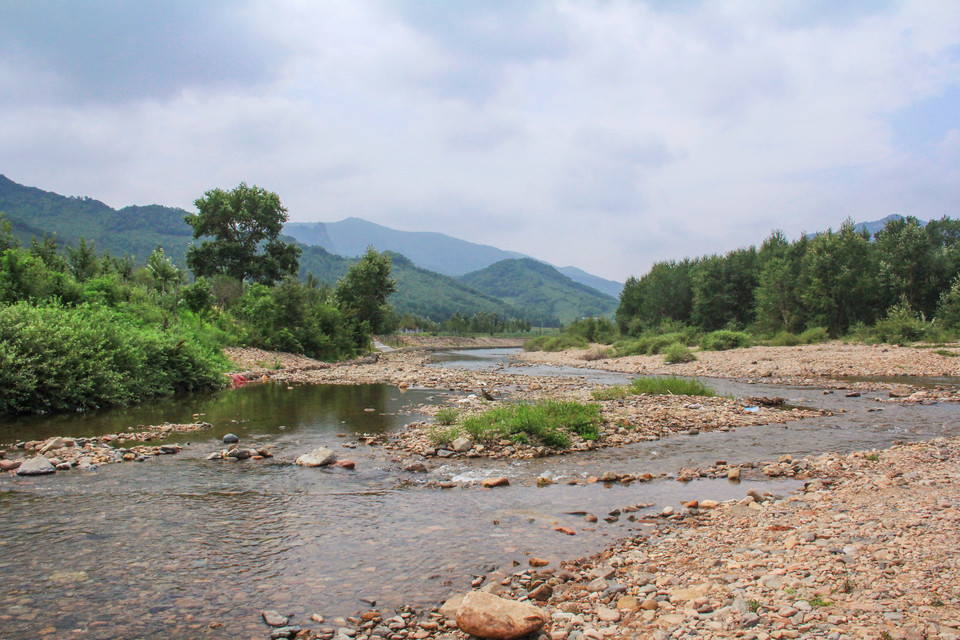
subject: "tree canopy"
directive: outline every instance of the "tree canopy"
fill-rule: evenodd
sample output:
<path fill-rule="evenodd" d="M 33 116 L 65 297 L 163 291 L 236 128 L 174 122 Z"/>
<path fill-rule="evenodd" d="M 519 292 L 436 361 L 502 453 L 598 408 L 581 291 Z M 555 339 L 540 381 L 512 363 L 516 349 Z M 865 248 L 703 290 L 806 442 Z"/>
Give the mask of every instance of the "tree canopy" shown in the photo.
<path fill-rule="evenodd" d="M 287 219 L 287 211 L 282 205 L 278 195 L 258 187 L 242 183 L 230 192 L 217 188 L 208 191 L 194 202 L 199 212 L 185 216 L 185 220 L 193 229 L 193 237 L 197 239 L 209 237 L 214 238 L 188 248 L 186 254 L 187 264 L 196 276 L 228 275 L 240 281 L 246 280 L 264 284 L 273 284 L 287 276 L 298 274 L 300 249 L 296 244 L 283 242 L 278 238 Z"/>

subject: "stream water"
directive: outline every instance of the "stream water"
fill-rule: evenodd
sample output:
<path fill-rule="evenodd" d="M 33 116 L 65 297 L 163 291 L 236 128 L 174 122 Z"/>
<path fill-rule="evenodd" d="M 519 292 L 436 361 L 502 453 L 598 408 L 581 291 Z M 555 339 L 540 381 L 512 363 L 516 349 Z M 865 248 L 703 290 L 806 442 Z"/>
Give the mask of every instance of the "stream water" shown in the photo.
<path fill-rule="evenodd" d="M 515 480 L 508 489 L 425 489 L 423 475 L 408 473 L 377 447 L 342 448 L 360 434 L 395 430 L 414 419 L 417 405 L 443 400 L 439 391 L 400 391 L 387 385 L 326 386 L 259 384 L 206 396 L 194 396 L 127 409 L 51 417 L 32 417 L 0 423 L 0 443 L 62 435 L 80 436 L 114 432 L 162 422 L 190 422 L 197 413 L 214 428 L 176 437 L 185 447 L 181 454 L 34 479 L 0 475 L 0 510 L 4 525 L 0 548 L 0 638 L 124 638 L 267 637 L 259 610 L 276 609 L 307 625 L 310 614 L 347 615 L 370 607 L 362 599 L 376 601 L 376 607 L 431 604 L 468 587 L 470 577 L 535 555 L 555 559 L 588 555 L 644 525 L 626 520 L 589 525 L 571 511 L 604 515 L 612 509 L 639 503 L 676 506 L 682 499 L 742 497 L 751 487 L 786 493 L 797 483 L 700 481 L 684 484 L 666 480 L 643 484 L 534 487 L 533 479 L 542 474 L 561 479 L 613 470 L 656 473 L 712 463 L 720 457 L 732 462 L 773 458 L 783 453 L 801 454 L 885 446 L 893 441 L 957 434 L 958 409 L 955 405 L 903 406 L 875 402 L 880 393 L 851 399 L 817 390 L 715 382 L 719 392 L 737 395 L 780 395 L 795 403 L 837 410 L 836 415 L 788 424 L 684 436 L 567 457 L 521 462 L 461 461 L 434 472 L 466 478 L 505 474 Z M 439 366 L 499 368 L 511 372 L 576 376 L 592 385 L 625 381 L 623 376 L 592 371 L 513 366 L 507 350 L 438 354 Z M 206 462 L 228 431 L 240 436 L 242 444 L 270 447 L 278 456 L 271 461 Z M 357 462 L 357 470 L 304 469 L 285 462 L 322 444 L 336 448 Z M 565 536 L 552 530 L 558 523 L 575 528 L 577 536 Z"/>

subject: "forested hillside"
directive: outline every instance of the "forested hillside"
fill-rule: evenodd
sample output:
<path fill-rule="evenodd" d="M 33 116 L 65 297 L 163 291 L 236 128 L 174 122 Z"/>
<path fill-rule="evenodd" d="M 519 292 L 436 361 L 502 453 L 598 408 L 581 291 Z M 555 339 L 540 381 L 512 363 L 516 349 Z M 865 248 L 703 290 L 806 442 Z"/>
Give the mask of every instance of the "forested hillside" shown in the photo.
<path fill-rule="evenodd" d="M 568 323 L 583 317 L 610 315 L 617 306 L 615 299 L 574 281 L 547 264 L 529 258 L 504 260 L 485 269 L 468 274 L 458 279 L 463 283 L 484 293 L 501 299 L 513 306 L 524 311 L 526 317 L 536 324 L 551 326 Z"/>

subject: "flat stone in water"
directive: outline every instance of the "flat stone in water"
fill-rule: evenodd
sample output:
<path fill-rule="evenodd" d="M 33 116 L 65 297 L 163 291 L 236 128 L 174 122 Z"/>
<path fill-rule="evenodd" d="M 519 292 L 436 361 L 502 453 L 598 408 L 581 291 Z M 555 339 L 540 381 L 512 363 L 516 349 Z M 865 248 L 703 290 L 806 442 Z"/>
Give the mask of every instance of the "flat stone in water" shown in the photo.
<path fill-rule="evenodd" d="M 56 469 L 52 463 L 46 458 L 42 456 L 37 456 L 23 461 L 16 471 L 17 475 L 24 476 L 44 475 L 56 473 Z"/>

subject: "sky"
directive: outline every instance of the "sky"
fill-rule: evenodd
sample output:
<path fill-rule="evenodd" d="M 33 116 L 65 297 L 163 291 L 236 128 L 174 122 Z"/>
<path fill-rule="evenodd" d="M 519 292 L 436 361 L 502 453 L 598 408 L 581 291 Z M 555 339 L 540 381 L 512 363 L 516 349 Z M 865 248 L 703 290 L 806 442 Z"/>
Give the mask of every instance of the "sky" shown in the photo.
<path fill-rule="evenodd" d="M 335 221 L 354 216 L 401 230 L 440 232 L 618 280 L 644 274 L 654 262 L 728 251 L 761 242 L 776 228 L 789 236 L 897 214 L 929 219 L 960 214 L 960 2 L 923 1 L 613 0 L 344 0 L 102 1 L 0 0 L 0 172 L 13 181 L 62 194 L 93 197 L 115 207 L 156 203 L 190 209 L 206 190 L 251 183 L 279 194 L 292 222 Z"/>

